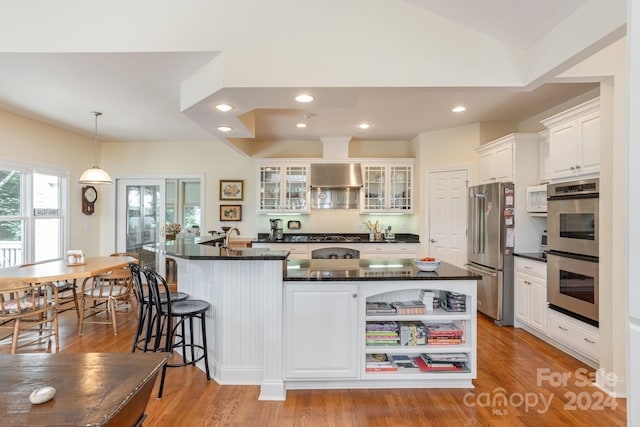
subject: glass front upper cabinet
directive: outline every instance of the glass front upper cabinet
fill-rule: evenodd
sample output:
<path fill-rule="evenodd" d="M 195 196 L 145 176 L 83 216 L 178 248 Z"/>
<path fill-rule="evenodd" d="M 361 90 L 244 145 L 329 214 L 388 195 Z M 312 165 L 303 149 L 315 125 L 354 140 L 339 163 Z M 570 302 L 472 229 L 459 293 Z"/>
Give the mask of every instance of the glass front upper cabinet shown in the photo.
<path fill-rule="evenodd" d="M 412 213 L 413 209 L 413 168 L 412 164 L 399 164 L 395 165 L 364 165 L 364 179 L 362 213 L 387 213 L 391 212 L 404 213 Z"/>
<path fill-rule="evenodd" d="M 259 172 L 258 213 L 281 212 L 309 213 L 308 186 L 308 165 L 302 164 L 263 164 L 258 167 Z"/>

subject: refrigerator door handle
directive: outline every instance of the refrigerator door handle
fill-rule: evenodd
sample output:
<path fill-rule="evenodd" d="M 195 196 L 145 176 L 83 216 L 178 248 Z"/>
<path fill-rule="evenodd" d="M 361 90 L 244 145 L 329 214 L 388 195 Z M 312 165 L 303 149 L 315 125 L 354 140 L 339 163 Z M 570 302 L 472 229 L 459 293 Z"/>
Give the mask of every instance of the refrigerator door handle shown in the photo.
<path fill-rule="evenodd" d="M 473 247 L 472 249 L 474 254 L 484 254 L 484 245 L 485 241 L 484 237 L 485 231 L 484 210 L 485 194 L 473 194 L 473 200 L 472 225 Z"/>
<path fill-rule="evenodd" d="M 470 270 L 474 271 L 494 277 L 495 277 L 499 274 L 493 270 L 490 270 L 478 267 L 471 264 L 465 264 L 465 268 L 466 267 Z"/>

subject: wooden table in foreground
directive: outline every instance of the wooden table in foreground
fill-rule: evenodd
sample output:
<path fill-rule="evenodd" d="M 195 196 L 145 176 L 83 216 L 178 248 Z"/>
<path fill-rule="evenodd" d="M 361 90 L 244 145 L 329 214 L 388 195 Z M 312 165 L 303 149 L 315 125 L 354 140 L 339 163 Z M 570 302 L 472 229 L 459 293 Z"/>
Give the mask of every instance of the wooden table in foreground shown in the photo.
<path fill-rule="evenodd" d="M 140 425 L 151 392 L 160 369 L 169 356 L 164 353 L 60 353 L 56 354 L 36 354 L 0 355 L 0 420 L 0 426 L 30 427 L 47 426 L 132 426 Z M 28 398 L 33 389 L 52 385 L 57 391 L 53 400 L 39 405 L 32 405 Z"/>
<path fill-rule="evenodd" d="M 25 267 L 15 267 L 0 269 L 0 280 L 19 280 L 31 283 L 69 280 L 80 279 L 84 279 L 108 272 L 112 270 L 127 266 L 129 262 L 138 262 L 135 258 L 124 256 L 102 256 L 98 257 L 87 257 L 85 265 L 67 266 L 65 259 L 41 263 Z"/>

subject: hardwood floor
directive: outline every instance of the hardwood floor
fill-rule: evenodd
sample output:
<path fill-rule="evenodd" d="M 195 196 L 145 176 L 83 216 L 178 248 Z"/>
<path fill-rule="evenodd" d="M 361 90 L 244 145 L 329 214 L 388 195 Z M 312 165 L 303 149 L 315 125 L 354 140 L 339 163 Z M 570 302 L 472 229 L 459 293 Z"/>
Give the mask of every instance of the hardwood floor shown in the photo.
<path fill-rule="evenodd" d="M 595 374 L 592 369 L 520 329 L 496 326 L 482 315 L 478 322 L 478 378 L 474 381 L 475 389 L 320 390 L 306 391 L 288 391 L 285 402 L 258 401 L 259 386 L 220 386 L 214 381 L 206 382 L 204 373 L 193 367 L 169 369 L 163 399 L 156 399 L 157 385 L 148 404 L 146 426 L 355 426 L 359 427 L 436 426 L 622 426 L 626 424 L 626 399 L 610 399 L 598 389 L 585 381 L 586 376 Z M 73 311 L 61 315 L 60 352 L 129 352 L 136 319 L 131 312 L 118 314 L 118 336 L 113 336 L 110 325 L 86 324 L 83 336 L 77 336 L 77 320 Z M 563 385 L 546 380 L 538 371 L 544 369 L 553 380 L 560 374 L 572 375 Z M 2 345 L 0 351 L 7 354 L 8 346 Z M 9 420 L 4 416 L 0 425 Z"/>

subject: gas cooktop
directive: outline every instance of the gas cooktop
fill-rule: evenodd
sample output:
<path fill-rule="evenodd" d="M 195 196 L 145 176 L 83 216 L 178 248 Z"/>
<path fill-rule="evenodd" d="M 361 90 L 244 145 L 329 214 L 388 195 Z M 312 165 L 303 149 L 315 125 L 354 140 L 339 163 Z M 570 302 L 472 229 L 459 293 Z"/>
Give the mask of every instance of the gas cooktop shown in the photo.
<path fill-rule="evenodd" d="M 361 240 L 360 236 L 352 235 L 312 235 L 308 237 L 308 241 L 313 242 L 357 242 Z"/>

